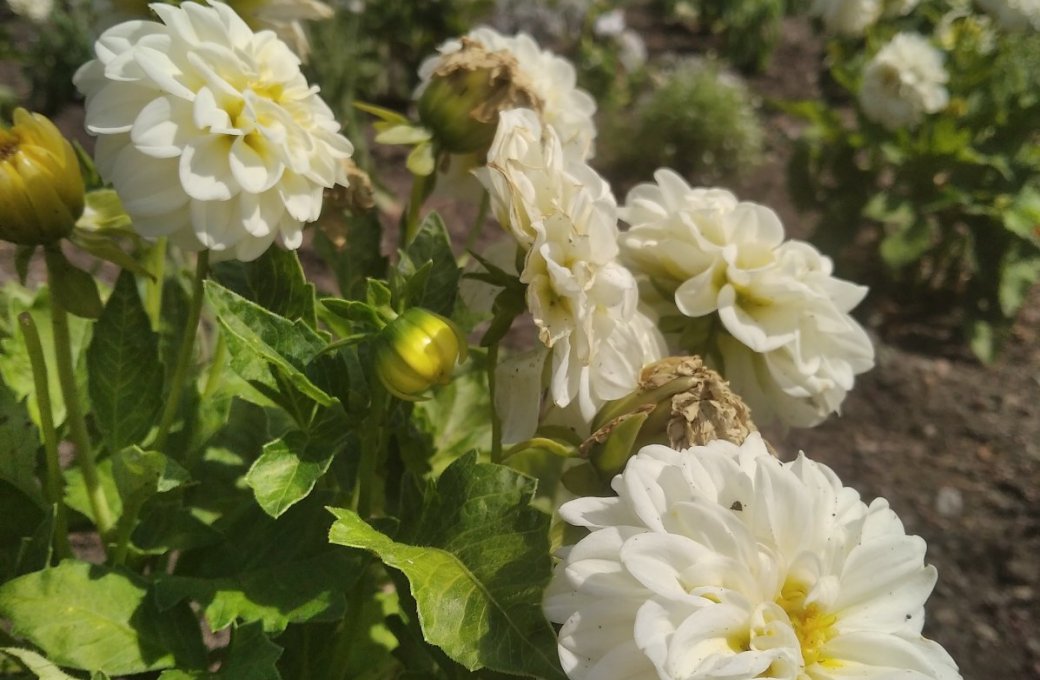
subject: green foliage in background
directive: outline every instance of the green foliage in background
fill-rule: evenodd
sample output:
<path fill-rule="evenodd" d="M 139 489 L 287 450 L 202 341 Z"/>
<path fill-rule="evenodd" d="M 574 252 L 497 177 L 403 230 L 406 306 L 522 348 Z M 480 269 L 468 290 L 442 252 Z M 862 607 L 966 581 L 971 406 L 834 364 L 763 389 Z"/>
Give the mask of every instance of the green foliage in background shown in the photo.
<path fill-rule="evenodd" d="M 890 279 L 911 297 L 940 300 L 960 307 L 965 335 L 975 353 L 986 361 L 994 357 L 1028 291 L 1040 277 L 1040 144 L 1036 123 L 1040 116 L 1040 35 L 998 33 L 988 18 L 964 7 L 948 11 L 943 3 L 929 3 L 899 24 L 924 30 L 945 53 L 950 102 L 945 110 L 926 117 L 918 127 L 890 131 L 864 117 L 855 100 L 866 55 L 860 46 L 835 42 L 829 46 L 830 74 L 844 96 L 836 102 L 810 101 L 790 105 L 789 110 L 809 121 L 792 157 L 789 178 L 793 196 L 802 207 L 819 211 L 820 218 L 814 239 L 827 252 L 838 253 L 870 231 Z M 867 50 L 874 51 L 898 29 L 882 23 L 869 37 Z"/>
<path fill-rule="evenodd" d="M 667 20 L 686 26 L 695 31 L 717 37 L 720 42 L 720 51 L 723 56 L 739 68 L 751 71 L 760 71 L 765 68 L 780 36 L 781 22 L 788 4 L 788 0 L 656 0 L 659 9 Z"/>

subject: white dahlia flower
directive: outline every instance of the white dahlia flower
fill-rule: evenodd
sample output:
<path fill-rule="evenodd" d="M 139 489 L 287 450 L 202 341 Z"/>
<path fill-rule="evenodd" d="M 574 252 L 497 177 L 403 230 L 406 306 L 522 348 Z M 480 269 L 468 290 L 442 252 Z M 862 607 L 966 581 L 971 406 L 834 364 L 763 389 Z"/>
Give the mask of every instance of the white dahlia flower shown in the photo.
<path fill-rule="evenodd" d="M 765 206 L 739 200 L 726 190 L 692 188 L 675 172 L 663 168 L 655 174 L 656 183 L 640 185 L 630 190 L 620 214 L 632 227 L 621 236 L 622 261 L 664 300 L 663 316 L 679 315 L 712 323 L 698 326 L 709 332 L 679 334 L 678 349 L 701 354 L 731 382 L 732 389 L 750 405 L 756 422 L 765 423 L 778 419 L 790 426 L 814 426 L 838 409 L 856 376 L 873 366 L 873 348 L 865 332 L 849 314 L 867 290 L 832 276 L 832 263 L 807 243 L 784 240 L 783 227 L 775 213 Z"/>
<path fill-rule="evenodd" d="M 943 53 L 920 34 L 902 33 L 897 35 L 878 52 L 866 66 L 858 100 L 866 116 L 892 130 L 916 124 L 927 114 L 935 113 L 945 108 L 950 99 L 944 84 L 950 79 L 943 65 Z"/>
<path fill-rule="evenodd" d="M 523 82 L 524 87 L 535 99 L 542 123 L 552 127 L 560 140 L 564 151 L 570 157 L 583 160 L 591 156 L 596 129 L 593 120 L 596 107 L 594 99 L 585 91 L 577 87 L 576 71 L 569 61 L 541 48 L 529 35 L 522 33 L 512 36 L 505 36 L 490 28 L 480 27 L 470 32 L 464 37 L 493 53 L 503 53 L 516 60 L 517 75 Z M 437 55 L 427 58 L 419 68 L 420 83 L 415 94 L 417 100 L 426 89 L 433 75 L 441 66 L 445 59 L 463 48 L 462 39 L 452 39 L 439 46 Z M 484 158 L 457 157 L 452 159 L 452 164 L 469 169 L 481 166 Z"/>
<path fill-rule="evenodd" d="M 810 14 L 821 18 L 827 32 L 850 37 L 863 36 L 870 27 L 874 25 L 881 16 L 884 9 L 883 0 L 815 0 L 810 10 Z"/>
<path fill-rule="evenodd" d="M 163 22 L 133 21 L 114 26 L 101 35 L 95 46 L 96 57 L 75 73 L 75 83 L 86 96 L 86 128 L 98 137 L 95 154 L 98 170 L 116 188 L 137 232 L 148 238 L 167 236 L 185 249 L 209 249 L 219 258 L 255 259 L 278 237 L 288 249 L 301 245 L 303 225 L 319 217 L 324 189 L 348 184 L 343 161 L 351 156 L 354 147 L 341 135 L 333 114 L 300 72 L 299 59 L 270 31 L 255 33 L 227 5 L 211 0 L 208 6 L 186 1 L 179 7 L 156 3 L 151 7 Z"/>
<path fill-rule="evenodd" d="M 8 5 L 13 13 L 24 17 L 37 24 L 45 22 L 49 17 L 53 10 L 53 0 L 8 0 Z"/>
<path fill-rule="evenodd" d="M 527 304 L 538 330 L 541 343 L 552 352 L 550 391 L 553 403 L 562 408 L 578 400 L 589 420 L 602 401 L 619 398 L 635 388 L 642 365 L 659 357 L 646 357 L 646 348 L 655 346 L 642 340 L 644 328 L 629 324 L 636 313 L 638 298 L 637 284 L 631 273 L 617 261 L 618 247 L 617 206 L 606 182 L 585 164 L 565 159 L 560 140 L 552 126 L 542 125 L 537 114 L 527 109 L 503 111 L 485 168 L 477 174 L 489 192 L 495 213 L 526 253 L 520 280 L 527 285 Z"/>
<path fill-rule="evenodd" d="M 576 544 L 564 549 L 543 603 L 547 618 L 559 624 L 559 655 L 566 674 L 574 680 L 725 680 L 820 680 L 902 678 L 909 680 L 955 680 L 960 677 L 955 662 L 940 645 L 921 636 L 925 602 L 936 582 L 936 569 L 923 563 L 926 545 L 920 537 L 906 535 L 902 524 L 883 498 L 866 505 L 826 467 L 803 456 L 788 464 L 771 457 L 759 435 L 753 432 L 741 445 L 720 441 L 679 452 L 663 446 L 647 446 L 634 456 L 611 484 L 618 497 L 575 499 L 560 507 L 561 518 L 591 532 Z"/>
<path fill-rule="evenodd" d="M 979 5 L 996 20 L 997 24 L 1002 28 L 1009 31 L 1035 31 L 1040 30 L 1040 0 L 979 0 Z"/>

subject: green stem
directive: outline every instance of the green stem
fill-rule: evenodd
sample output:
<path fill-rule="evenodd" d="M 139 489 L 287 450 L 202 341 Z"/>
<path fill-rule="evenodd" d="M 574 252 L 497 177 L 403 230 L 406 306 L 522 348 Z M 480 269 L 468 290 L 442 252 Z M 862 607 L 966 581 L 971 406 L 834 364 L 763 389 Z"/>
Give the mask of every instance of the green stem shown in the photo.
<path fill-rule="evenodd" d="M 163 291 L 165 273 L 167 238 L 161 236 L 147 253 L 147 270 L 155 277 L 146 280 L 145 289 L 145 309 L 151 321 L 153 331 L 158 332 L 160 328 Z"/>
<path fill-rule="evenodd" d="M 490 402 L 492 433 L 491 461 L 497 464 L 502 461 L 502 427 L 496 404 L 496 369 L 498 361 L 499 343 L 495 342 L 488 347 L 487 360 L 487 379 L 490 396 Z"/>
<path fill-rule="evenodd" d="M 555 456 L 563 458 L 575 457 L 577 454 L 577 448 L 567 443 L 543 437 L 535 437 L 516 444 L 507 449 L 501 457 L 501 462 L 506 461 L 512 456 L 527 450 L 531 450 L 536 449 L 545 451 Z"/>
<path fill-rule="evenodd" d="M 361 434 L 361 454 L 354 492 L 354 509 L 360 517 L 367 518 L 373 513 L 373 496 L 378 484 L 378 465 L 384 454 L 385 442 L 386 417 L 390 403 L 389 395 L 381 385 L 374 385 L 369 412 L 369 417 Z"/>
<path fill-rule="evenodd" d="M 115 534 L 115 547 L 111 557 L 111 561 L 114 566 L 120 566 L 125 563 L 128 552 L 130 541 L 130 537 L 137 520 L 142 504 L 138 503 L 129 503 L 124 507 L 122 515 L 116 527 Z"/>
<path fill-rule="evenodd" d="M 157 450 L 161 451 L 165 448 L 170 429 L 178 412 L 185 381 L 190 368 L 201 311 L 203 295 L 203 283 L 208 274 L 209 250 L 204 250 L 198 253 L 195 276 L 193 282 L 191 305 L 186 327 L 183 333 L 173 373 L 169 392 L 159 422 L 158 431 L 154 445 Z"/>
<path fill-rule="evenodd" d="M 68 316 L 59 295 L 52 289 L 51 304 L 51 314 L 53 338 L 59 381 L 65 401 L 69 434 L 72 440 L 83 475 L 88 497 L 97 527 L 102 537 L 106 539 L 114 523 L 104 490 L 101 486 L 76 383 L 71 347 Z M 49 273 L 63 264 L 64 255 L 57 249 L 47 249 L 45 255 Z"/>
<path fill-rule="evenodd" d="M 217 333 L 217 339 L 202 396 L 203 402 L 212 396 L 221 383 L 221 379 L 225 365 L 226 347 L 226 341 L 223 333 Z"/>
<path fill-rule="evenodd" d="M 43 437 L 47 470 L 46 488 L 49 501 L 55 508 L 54 550 L 60 560 L 72 555 L 68 539 L 68 525 L 66 509 L 64 502 L 64 485 L 58 452 L 57 439 L 53 418 L 46 364 L 41 343 L 37 329 L 31 315 L 26 311 L 17 316 L 24 336 L 33 375 L 37 404 L 40 415 L 41 431 Z"/>

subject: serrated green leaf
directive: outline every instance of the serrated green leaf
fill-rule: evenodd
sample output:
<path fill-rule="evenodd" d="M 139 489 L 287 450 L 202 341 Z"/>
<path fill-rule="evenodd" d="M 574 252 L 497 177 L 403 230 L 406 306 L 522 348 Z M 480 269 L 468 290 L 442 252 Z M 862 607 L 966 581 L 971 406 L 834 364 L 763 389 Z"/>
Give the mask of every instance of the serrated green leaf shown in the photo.
<path fill-rule="evenodd" d="M 36 473 L 39 437 L 35 427 L 30 420 L 26 408 L 16 400 L 14 395 L 4 384 L 0 383 L 0 479 L 5 480 L 17 488 L 42 509 L 46 504 Z"/>
<path fill-rule="evenodd" d="M 332 406 L 334 399 L 317 387 L 305 373 L 306 367 L 325 347 L 326 343 L 320 335 L 301 320 L 292 321 L 271 312 L 214 282 L 206 281 L 206 297 L 225 333 L 232 367 L 242 378 L 263 389 L 268 397 L 280 394 L 288 401 L 297 401 L 302 397 L 324 406 Z M 295 404 L 279 402 L 290 411 Z"/>
<path fill-rule="evenodd" d="M 159 359 L 159 337 L 152 331 L 149 318 L 142 305 L 133 274 L 124 270 L 119 277 L 100 317 L 95 325 L 93 337 L 87 350 L 88 386 L 94 418 L 110 451 L 118 451 L 142 440 L 149 432 L 163 403 L 164 369 Z"/>
<path fill-rule="evenodd" d="M 405 507 L 419 507 L 415 516 L 406 511 L 396 540 L 374 529 L 349 509 L 331 509 L 337 520 L 329 533 L 330 542 L 372 551 L 386 564 L 405 573 L 417 604 L 420 623 L 427 641 L 440 647 L 453 659 L 472 671 L 479 668 L 560 680 L 565 677 L 558 663 L 555 635 L 541 612 L 541 597 L 552 571 L 548 550 L 548 517 L 529 506 L 537 482 L 500 465 L 478 464 L 474 455 L 465 456 L 448 467 L 419 503 L 405 503 Z"/>
<path fill-rule="evenodd" d="M 0 654 L 5 654 L 10 657 L 14 658 L 40 680 L 79 680 L 64 672 L 57 666 L 32 650 L 11 647 L 0 648 Z"/>
<path fill-rule="evenodd" d="M 482 360 L 471 359 L 465 366 L 456 371 L 451 383 L 435 391 L 433 398 L 414 404 L 413 417 L 419 430 L 430 436 L 434 455 L 425 462 L 426 468 L 437 477 L 452 462 L 469 451 L 489 451 L 491 446 L 491 409 L 486 377 Z"/>
<path fill-rule="evenodd" d="M 319 478 L 324 475 L 343 441 L 332 443 L 323 440 L 311 441 L 304 432 L 293 432 L 265 445 L 262 454 L 254 463 L 245 477 L 246 484 L 253 489 L 257 502 L 270 516 L 277 518 L 290 507 L 308 495 Z"/>
<path fill-rule="evenodd" d="M 125 675 L 173 667 L 201 668 L 206 660 L 198 626 L 187 607 L 183 607 L 160 614 L 153 602 L 146 583 L 139 577 L 123 571 L 68 559 L 57 566 L 17 578 L 0 586 L 0 613 L 12 623 L 13 633 L 30 641 L 56 664 L 76 669 L 101 671 L 113 675 Z"/>
<path fill-rule="evenodd" d="M 423 220 L 414 238 L 402 252 L 395 273 L 400 282 L 395 292 L 400 295 L 407 281 L 416 275 L 428 261 L 431 267 L 421 294 L 410 300 L 409 306 L 421 306 L 450 318 L 453 311 L 461 274 L 451 247 L 451 240 L 443 221 L 437 213 L 430 213 Z"/>
<path fill-rule="evenodd" d="M 250 262 L 228 261 L 218 263 L 213 266 L 213 278 L 228 289 L 280 316 L 293 321 L 302 320 L 311 327 L 315 327 L 315 288 L 306 278 L 296 252 L 274 247 L 268 249 L 258 258 Z"/>
<path fill-rule="evenodd" d="M 215 680 L 280 680 L 281 677 L 275 664 L 282 655 L 282 648 L 270 641 L 266 636 L 261 626 L 257 624 L 246 624 L 236 628 L 232 636 L 227 658 L 216 675 Z"/>

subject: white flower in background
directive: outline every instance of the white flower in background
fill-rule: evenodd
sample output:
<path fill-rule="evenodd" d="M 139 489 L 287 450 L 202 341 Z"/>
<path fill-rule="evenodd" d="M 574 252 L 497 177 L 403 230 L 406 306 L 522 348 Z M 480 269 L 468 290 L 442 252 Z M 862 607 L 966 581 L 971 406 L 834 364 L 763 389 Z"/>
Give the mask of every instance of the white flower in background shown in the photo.
<path fill-rule="evenodd" d="M 884 16 L 891 17 L 905 16 L 911 13 L 919 4 L 920 0 L 884 0 Z"/>
<path fill-rule="evenodd" d="M 1040 30 L 1040 0 L 978 0 L 978 4 L 993 17 L 1001 28 L 1010 31 L 1035 31 Z"/>
<path fill-rule="evenodd" d="M 8 0 L 8 5 L 12 12 L 18 15 L 26 18 L 35 23 L 43 23 L 48 19 L 53 9 L 53 0 Z"/>
<path fill-rule="evenodd" d="M 902 524 L 883 498 L 866 505 L 826 467 L 803 456 L 788 464 L 771 457 L 759 435 L 753 432 L 741 446 L 721 441 L 679 452 L 663 446 L 645 446 L 612 482 L 617 498 L 578 498 L 560 507 L 561 518 L 592 533 L 563 551 L 542 605 L 549 620 L 562 624 L 558 642 L 562 667 L 572 680 L 620 680 L 634 678 L 701 680 L 768 678 L 776 680 L 834 680 L 858 678 L 902 678 L 917 680 L 955 680 L 960 677 L 955 662 L 940 645 L 921 636 L 925 602 L 936 582 L 936 570 L 923 564 L 926 546 L 920 537 L 906 535 Z"/>
<path fill-rule="evenodd" d="M 943 65 L 943 53 L 921 35 L 912 33 L 900 33 L 878 51 L 865 68 L 859 99 L 860 104 L 866 116 L 892 130 L 916 124 L 927 114 L 935 113 L 947 107 L 949 96 L 944 84 L 950 79 Z"/>
<path fill-rule="evenodd" d="M 827 32 L 852 37 L 864 36 L 868 28 L 874 25 L 881 16 L 884 8 L 882 0 L 815 0 L 810 10 L 810 14 L 821 18 Z"/>
<path fill-rule="evenodd" d="M 634 276 L 617 261 L 618 249 L 617 206 L 606 182 L 586 165 L 566 158 L 554 127 L 542 124 L 534 110 L 517 109 L 502 112 L 486 167 L 477 174 L 490 195 L 495 214 L 526 252 L 520 280 L 527 285 L 527 304 L 538 331 L 540 343 L 551 350 L 550 394 L 552 403 L 561 408 L 576 402 L 587 421 L 604 401 L 619 398 L 634 389 L 643 363 L 658 358 L 644 356 L 651 343 L 643 342 L 645 329 L 631 322 L 637 312 L 638 292 Z"/>
<path fill-rule="evenodd" d="M 656 183 L 640 185 L 630 190 L 620 214 L 632 227 L 621 236 L 622 261 L 664 300 L 663 315 L 674 315 L 718 321 L 703 328 L 715 330 L 702 338 L 697 346 L 682 346 L 681 350 L 701 354 L 719 370 L 751 408 L 755 420 L 761 424 L 777 418 L 789 426 L 808 427 L 817 424 L 839 408 L 856 375 L 873 367 L 873 348 L 863 329 L 848 313 L 866 294 L 866 289 L 832 277 L 832 263 L 807 243 L 784 240 L 783 227 L 775 213 L 765 206 L 739 200 L 726 190 L 692 188 L 675 172 L 663 168 L 655 174 Z"/>
<path fill-rule="evenodd" d="M 592 119 L 596 109 L 595 100 L 586 92 L 578 88 L 576 72 L 572 64 L 565 59 L 539 47 L 532 37 L 523 33 L 513 36 L 505 36 L 485 26 L 469 32 L 466 37 L 480 44 L 489 52 L 504 51 L 516 59 L 519 70 L 530 90 L 539 100 L 541 121 L 553 128 L 568 155 L 580 159 L 591 157 L 596 130 Z M 438 47 L 439 54 L 425 60 L 418 70 L 421 82 L 416 92 L 416 99 L 420 96 L 444 57 L 462 49 L 462 40 L 452 39 Z"/>
<path fill-rule="evenodd" d="M 254 30 L 274 30 L 282 40 L 288 43 L 302 60 L 307 61 L 310 49 L 303 22 L 310 20 L 328 19 L 335 13 L 330 6 L 318 0 L 229 0 L 227 4 Z M 96 0 L 97 9 L 95 13 L 99 24 L 96 28 L 102 30 L 124 21 L 151 18 L 150 0 Z"/>
<path fill-rule="evenodd" d="M 111 28 L 95 44 L 96 59 L 82 66 L 73 80 L 86 97 L 86 128 L 98 137 L 95 154 L 98 170 L 116 188 L 137 232 L 148 238 L 166 236 L 187 249 L 209 249 L 219 258 L 255 259 L 278 238 L 291 250 L 301 245 L 303 224 L 318 219 L 324 189 L 347 184 L 344 160 L 350 157 L 354 147 L 341 135 L 333 114 L 300 72 L 299 59 L 270 31 L 255 33 L 227 6 L 216 1 L 207 6 L 187 1 L 178 7 L 162 4 L 151 5 L 162 22 L 130 21 Z"/>

